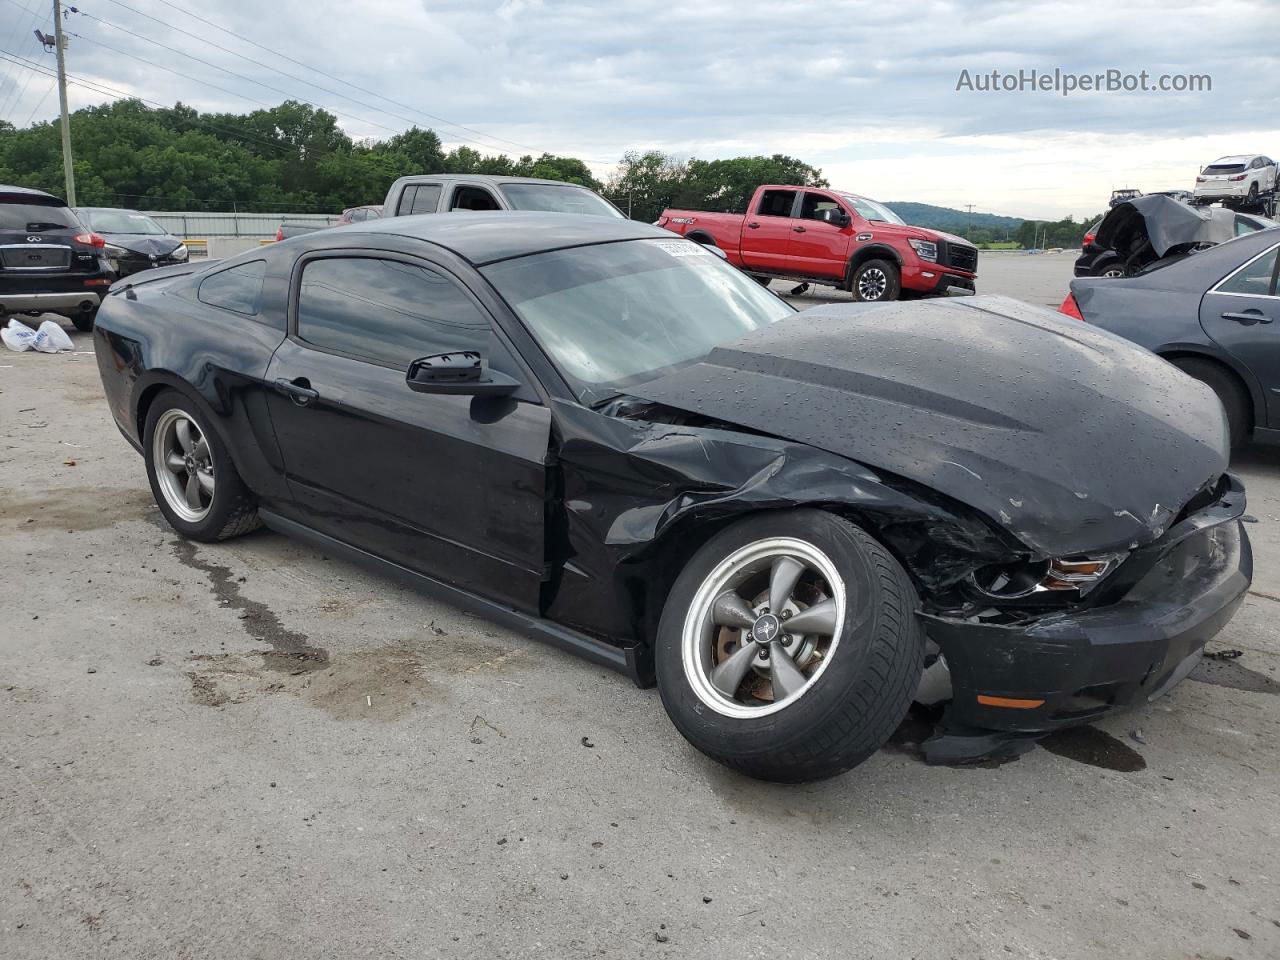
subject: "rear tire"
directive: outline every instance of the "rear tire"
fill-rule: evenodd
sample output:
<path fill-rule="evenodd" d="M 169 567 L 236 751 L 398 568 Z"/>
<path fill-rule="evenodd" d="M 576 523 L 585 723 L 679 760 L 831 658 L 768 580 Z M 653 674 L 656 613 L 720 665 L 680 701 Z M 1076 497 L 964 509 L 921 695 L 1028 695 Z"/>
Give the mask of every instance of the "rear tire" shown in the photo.
<path fill-rule="evenodd" d="M 143 434 L 143 445 L 147 474 L 155 500 L 166 520 L 177 532 L 188 538 L 202 542 L 215 542 L 250 532 L 260 526 L 256 500 L 239 475 L 225 445 L 194 402 L 176 390 L 164 390 L 148 408 Z"/>
<path fill-rule="evenodd" d="M 71 319 L 73 324 L 78 331 L 83 332 L 91 332 L 94 328 L 97 313 L 97 309 L 74 315 Z"/>
<path fill-rule="evenodd" d="M 1228 423 L 1231 449 L 1239 449 L 1248 439 L 1251 431 L 1252 419 L 1250 412 L 1250 400 L 1245 390 L 1231 372 L 1215 362 L 1193 358 L 1178 358 L 1170 361 L 1183 372 L 1209 386 L 1217 396 L 1225 411 Z"/>
<path fill-rule="evenodd" d="M 900 291 L 900 274 L 898 268 L 887 260 L 873 259 L 860 264 L 853 272 L 850 278 L 850 291 L 857 302 L 884 302 L 898 299 Z"/>
<path fill-rule="evenodd" d="M 754 778 L 782 782 L 805 782 L 834 776 L 859 764 L 886 743 L 908 710 L 923 670 L 924 634 L 915 614 L 919 602 L 909 577 L 895 559 L 876 541 L 856 525 L 818 509 L 798 509 L 750 516 L 717 534 L 698 551 L 680 573 L 666 603 L 659 627 L 655 663 L 659 693 L 673 724 L 692 745 L 716 761 Z M 770 621 L 768 609 L 780 561 L 805 568 L 792 582 L 781 614 Z M 743 627 L 727 626 L 720 604 L 725 596 L 743 601 L 727 609 Z M 801 674 L 774 673 L 774 662 L 784 659 Z M 785 631 L 807 613 L 805 635 Z M 735 653 L 746 653 L 742 671 L 731 670 Z M 826 606 L 826 625 L 813 623 L 820 606 Z M 748 613 L 759 618 L 746 626 Z"/>

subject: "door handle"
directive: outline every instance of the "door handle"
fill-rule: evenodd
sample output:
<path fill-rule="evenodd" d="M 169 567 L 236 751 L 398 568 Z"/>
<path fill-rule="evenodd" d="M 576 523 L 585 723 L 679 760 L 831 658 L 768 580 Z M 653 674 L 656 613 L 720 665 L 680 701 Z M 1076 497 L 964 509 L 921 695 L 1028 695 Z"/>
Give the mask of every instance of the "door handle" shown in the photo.
<path fill-rule="evenodd" d="M 293 381 L 283 378 L 275 379 L 274 386 L 276 391 L 288 397 L 296 404 L 300 406 L 305 406 L 319 397 L 319 393 L 310 387 L 309 381 L 305 378 L 299 378 Z"/>
<path fill-rule="evenodd" d="M 751 229 L 758 229 L 761 225 L 757 222 L 750 222 L 745 225 Z"/>
<path fill-rule="evenodd" d="M 793 228 L 794 232 L 801 233 L 806 232 L 806 228 L 802 226 L 797 226 Z"/>
<path fill-rule="evenodd" d="M 1259 310 L 1251 308 L 1242 312 L 1225 312 L 1220 315 L 1225 319 L 1229 319 L 1245 325 L 1262 324 L 1268 324 L 1272 322 L 1273 318 L 1266 316 Z"/>

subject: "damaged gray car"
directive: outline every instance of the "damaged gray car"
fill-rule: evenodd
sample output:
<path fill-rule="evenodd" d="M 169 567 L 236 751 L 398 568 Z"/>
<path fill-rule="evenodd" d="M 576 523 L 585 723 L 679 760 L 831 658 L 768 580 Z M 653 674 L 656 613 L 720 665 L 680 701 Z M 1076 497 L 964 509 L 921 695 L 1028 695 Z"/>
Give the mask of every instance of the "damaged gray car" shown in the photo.
<path fill-rule="evenodd" d="M 199 269 L 156 270 L 116 286 L 101 309 L 94 343 L 110 408 L 123 435 L 140 450 L 159 509 L 181 535 L 212 541 L 266 525 L 434 592 L 657 687 L 677 729 L 706 755 L 756 778 L 809 781 L 851 769 L 886 743 L 914 700 L 946 705 L 935 753 L 987 750 L 1159 697 L 1184 678 L 1242 600 L 1253 572 L 1240 483 L 1228 473 L 1224 413 L 1208 388 L 1125 340 L 1002 297 L 821 307 L 801 314 L 697 244 L 631 221 L 556 214 L 395 218 L 319 232 Z"/>

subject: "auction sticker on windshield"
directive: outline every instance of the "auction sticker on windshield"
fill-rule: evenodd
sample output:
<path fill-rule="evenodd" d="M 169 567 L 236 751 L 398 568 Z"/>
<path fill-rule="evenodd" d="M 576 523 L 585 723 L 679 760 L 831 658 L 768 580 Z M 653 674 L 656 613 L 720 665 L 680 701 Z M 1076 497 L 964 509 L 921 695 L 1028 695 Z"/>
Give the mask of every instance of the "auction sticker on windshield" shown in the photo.
<path fill-rule="evenodd" d="M 684 240 L 667 241 L 663 240 L 650 241 L 674 257 L 703 256 L 713 256 L 708 249 L 703 245 L 692 241 Z"/>

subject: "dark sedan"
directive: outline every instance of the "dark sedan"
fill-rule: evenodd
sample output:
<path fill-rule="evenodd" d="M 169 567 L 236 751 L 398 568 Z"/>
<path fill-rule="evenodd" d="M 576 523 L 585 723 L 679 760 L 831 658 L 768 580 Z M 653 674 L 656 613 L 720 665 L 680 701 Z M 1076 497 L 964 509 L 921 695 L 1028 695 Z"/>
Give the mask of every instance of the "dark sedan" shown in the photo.
<path fill-rule="evenodd" d="M 76 212 L 82 222 L 106 241 L 104 251 L 118 277 L 126 277 L 143 270 L 184 263 L 189 260 L 189 250 L 181 238 L 172 235 L 152 218 L 138 211 L 125 209 L 89 207 L 77 208 Z"/>
<path fill-rule="evenodd" d="M 1245 493 L 1227 472 L 1226 424 L 1209 391 L 1143 350 L 1049 312 L 1001 298 L 829 306 L 801 314 L 698 244 L 634 221 L 547 213 L 461 214 L 388 219 L 323 231 L 204 267 L 157 270 L 115 287 L 102 309 L 95 346 L 110 409 L 122 433 L 142 453 L 156 503 L 179 534 L 209 542 L 267 526 L 421 586 L 648 683 L 656 679 L 667 712 L 687 740 L 715 759 L 753 776 L 788 781 L 815 779 L 852 768 L 886 742 L 914 698 L 949 702 L 941 741 L 1034 735 L 1158 697 L 1184 677 L 1241 600 L 1251 580 L 1251 550 L 1239 521 Z"/>
<path fill-rule="evenodd" d="M 1280 442 L 1280 349 L 1273 324 L 1280 319 L 1280 292 L 1277 288 L 1279 228 L 1273 227 L 1245 235 L 1137 277 L 1112 280 L 1074 279 L 1062 311 L 1142 345 L 1213 388 L 1227 414 L 1233 447 L 1250 439 Z"/>

